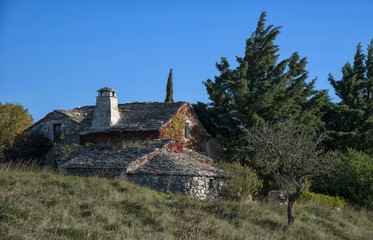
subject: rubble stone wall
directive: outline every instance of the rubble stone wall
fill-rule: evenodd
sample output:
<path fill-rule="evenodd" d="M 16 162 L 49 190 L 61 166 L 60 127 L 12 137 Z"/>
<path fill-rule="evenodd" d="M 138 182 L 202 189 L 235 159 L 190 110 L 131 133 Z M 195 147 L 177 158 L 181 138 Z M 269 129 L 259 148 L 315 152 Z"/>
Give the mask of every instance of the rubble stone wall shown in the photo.
<path fill-rule="evenodd" d="M 142 174 L 140 175 L 126 175 L 127 178 L 132 181 L 141 185 L 146 186 L 155 190 L 163 192 L 169 191 L 174 193 L 183 194 L 203 200 L 208 199 L 218 199 L 219 180 L 211 177 L 199 176 L 178 176 L 158 175 Z"/>
<path fill-rule="evenodd" d="M 95 176 L 109 178 L 114 178 L 120 176 L 120 172 L 123 170 L 112 168 L 114 169 L 110 169 L 92 168 L 72 168 L 62 169 L 63 168 L 59 169 L 62 173 L 65 173 L 70 175 L 79 176 L 87 176 L 85 177 L 91 176 Z"/>
<path fill-rule="evenodd" d="M 61 143 L 70 144 L 79 144 L 80 140 L 79 133 L 81 130 L 81 126 L 75 122 L 71 120 L 66 116 L 60 113 L 56 112 L 50 113 L 44 118 L 35 124 L 31 127 L 30 131 L 38 131 L 42 133 L 52 141 L 54 141 L 53 128 L 54 124 L 61 124 L 62 129 L 62 133 L 60 141 Z"/>

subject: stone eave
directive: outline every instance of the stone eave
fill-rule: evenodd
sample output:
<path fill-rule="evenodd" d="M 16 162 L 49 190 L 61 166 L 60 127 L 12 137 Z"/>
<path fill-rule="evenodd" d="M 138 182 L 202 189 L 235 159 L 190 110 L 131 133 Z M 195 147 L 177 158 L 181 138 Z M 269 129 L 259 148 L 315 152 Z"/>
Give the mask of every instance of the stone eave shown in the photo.
<path fill-rule="evenodd" d="M 196 174 L 181 174 L 163 173 L 139 173 L 127 172 L 127 175 L 149 175 L 166 176 L 181 176 L 196 177 L 200 176 L 207 177 L 215 177 L 226 178 L 226 175 L 222 173 L 220 174 L 213 173 L 209 174 L 198 173 Z"/>
<path fill-rule="evenodd" d="M 91 129 L 80 131 L 79 134 L 80 136 L 92 134 L 105 133 L 120 133 L 129 132 L 133 133 L 140 132 L 153 132 L 161 130 L 159 129 L 133 129 L 121 128 L 109 127 L 111 128 L 95 129 Z"/>

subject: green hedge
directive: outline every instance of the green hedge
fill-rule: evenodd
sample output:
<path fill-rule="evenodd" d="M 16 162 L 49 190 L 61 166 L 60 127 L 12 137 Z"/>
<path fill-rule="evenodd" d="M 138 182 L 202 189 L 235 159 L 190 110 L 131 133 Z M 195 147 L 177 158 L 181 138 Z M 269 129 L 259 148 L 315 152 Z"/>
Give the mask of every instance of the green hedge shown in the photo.
<path fill-rule="evenodd" d="M 310 192 L 306 192 L 304 193 L 303 193 L 300 199 L 301 202 L 310 202 L 315 203 L 319 205 L 327 205 L 333 207 L 337 207 L 342 208 L 346 206 L 347 204 L 347 202 L 343 199 L 337 196 L 336 197 L 327 195 Z"/>
<path fill-rule="evenodd" d="M 373 209 L 373 157 L 358 151 L 352 150 L 348 150 L 348 153 L 337 153 L 336 156 L 337 159 L 332 168 L 328 173 L 319 176 L 313 179 L 311 189 L 311 191 L 335 196 L 340 196 L 342 197 L 352 204 Z"/>

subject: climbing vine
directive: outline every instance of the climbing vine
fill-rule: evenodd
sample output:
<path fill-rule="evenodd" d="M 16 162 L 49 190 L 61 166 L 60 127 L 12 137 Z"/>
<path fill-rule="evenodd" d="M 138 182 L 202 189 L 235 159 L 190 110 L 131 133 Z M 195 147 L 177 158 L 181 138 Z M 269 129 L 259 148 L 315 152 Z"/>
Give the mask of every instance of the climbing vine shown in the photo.
<path fill-rule="evenodd" d="M 183 141 L 183 135 L 185 124 L 185 116 L 183 112 L 182 111 L 178 111 L 172 119 L 170 123 L 165 127 L 161 129 L 160 136 L 161 139 L 176 139 L 180 141 Z"/>
<path fill-rule="evenodd" d="M 186 147 L 190 148 L 197 151 L 201 151 L 203 142 L 204 142 L 210 137 L 206 131 L 201 127 L 191 109 L 186 105 L 179 110 L 168 124 L 160 130 L 160 139 L 172 139 L 176 140 L 181 144 L 182 144 Z M 188 139 L 184 138 L 184 131 L 186 122 L 186 118 L 187 119 L 191 120 L 190 131 L 190 136 Z"/>
<path fill-rule="evenodd" d="M 183 151 L 184 149 L 184 145 L 178 141 L 174 141 L 176 142 L 172 142 L 168 144 L 166 148 L 167 152 L 179 153 Z"/>

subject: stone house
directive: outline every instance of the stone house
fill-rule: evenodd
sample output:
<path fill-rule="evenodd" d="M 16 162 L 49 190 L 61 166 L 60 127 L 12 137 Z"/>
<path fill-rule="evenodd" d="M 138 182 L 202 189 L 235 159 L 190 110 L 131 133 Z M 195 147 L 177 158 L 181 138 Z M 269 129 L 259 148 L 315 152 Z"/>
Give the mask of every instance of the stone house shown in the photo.
<path fill-rule="evenodd" d="M 140 184 L 145 185 L 160 191 L 168 191 L 190 195 L 203 199 L 216 197 L 220 181 L 225 175 L 222 171 L 211 166 L 212 160 L 209 155 L 213 154 L 211 147 L 213 140 L 200 123 L 189 103 L 183 102 L 168 103 L 164 102 L 140 102 L 119 104 L 115 89 L 105 87 L 99 90 L 95 106 L 87 106 L 66 110 L 56 110 L 48 114 L 30 128 L 30 131 L 38 131 L 42 133 L 55 143 L 54 152 L 65 147 L 80 144 L 66 154 L 52 154 L 53 164 L 61 171 L 69 174 L 88 175 L 97 175 L 107 177 L 114 177 L 121 176 Z"/>

